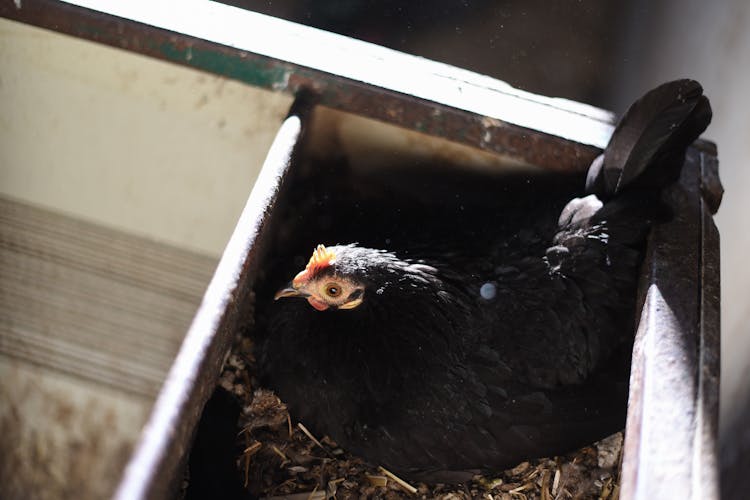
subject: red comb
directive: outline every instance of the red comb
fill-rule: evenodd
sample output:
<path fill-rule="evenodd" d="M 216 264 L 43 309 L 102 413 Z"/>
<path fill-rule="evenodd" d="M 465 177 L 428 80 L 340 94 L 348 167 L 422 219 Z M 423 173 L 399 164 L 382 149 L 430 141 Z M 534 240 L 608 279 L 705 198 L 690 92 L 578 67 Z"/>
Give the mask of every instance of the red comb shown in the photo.
<path fill-rule="evenodd" d="M 314 251 L 305 269 L 298 274 L 292 282 L 296 284 L 310 279 L 323 269 L 332 265 L 335 261 L 336 256 L 334 252 L 327 249 L 324 245 L 319 244 Z"/>

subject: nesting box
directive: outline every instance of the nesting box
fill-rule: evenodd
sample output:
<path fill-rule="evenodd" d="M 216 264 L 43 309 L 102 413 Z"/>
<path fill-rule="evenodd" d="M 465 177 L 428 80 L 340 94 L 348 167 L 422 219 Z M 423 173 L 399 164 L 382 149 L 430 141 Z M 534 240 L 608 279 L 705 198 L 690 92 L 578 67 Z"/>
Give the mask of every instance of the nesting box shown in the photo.
<path fill-rule="evenodd" d="M 269 254 L 286 234 L 294 187 L 324 174 L 313 167 L 342 161 L 360 178 L 382 174 L 384 168 L 408 170 L 412 178 L 431 177 L 436 164 L 453 176 L 497 178 L 519 174 L 543 178 L 548 172 L 579 178 L 607 141 L 613 127 L 611 115 L 584 105 L 522 93 L 491 79 L 369 45 L 208 2 L 195 2 L 196 16 L 227 21 L 198 27 L 121 5 L 105 13 L 49 1 L 50 12 L 3 10 L 6 16 L 185 64 L 267 88 L 302 95 L 280 129 L 176 359 L 118 489 L 118 498 L 163 498 L 177 491 L 200 414 L 214 388 L 235 336 L 253 323 L 256 287 Z M 719 326 L 719 240 L 712 218 L 720 199 L 715 146 L 700 140 L 688 152 L 680 181 L 667 195 L 675 219 L 652 230 L 637 299 L 640 311 L 633 352 L 629 402 L 623 458 L 621 498 L 718 498 L 716 447 L 718 412 Z M 304 50 L 308 47 L 335 47 L 335 54 Z"/>
<path fill-rule="evenodd" d="M 289 194 L 330 173 L 315 168 L 324 165 L 338 165 L 359 180 L 393 169 L 386 182 L 401 183 L 407 176 L 435 176 L 435 168 L 466 178 L 487 178 L 489 183 L 517 177 L 544 179 L 548 170 L 511 155 L 496 155 L 440 138 L 321 107 L 298 106 L 283 123 L 246 206 L 164 388 L 137 452 L 133 457 L 120 490 L 124 498 L 134 494 L 160 497 L 180 474 L 203 403 L 216 386 L 217 376 L 234 337 L 253 323 L 256 286 L 268 264 L 268 254 L 285 248 L 291 258 L 309 252 L 309 241 L 292 230 L 311 224 L 318 235 L 335 232 L 329 221 L 310 221 L 311 214 L 298 214 L 307 223 L 296 226 L 290 221 L 300 200 Z M 629 405 L 623 460 L 621 495 L 625 498 L 649 498 L 672 495 L 680 487 L 687 498 L 711 498 L 715 493 L 715 453 L 718 377 L 718 235 L 711 219 L 716 159 L 712 145 L 702 142 L 689 150 L 679 184 L 669 191 L 668 199 L 676 215 L 673 220 L 652 230 L 637 299 L 641 309 L 633 355 Z M 581 182 L 580 171 L 586 168 L 585 158 L 579 168 L 553 175 Z M 544 146 L 544 133 L 534 139 Z M 290 240 L 299 246 L 289 249 Z"/>

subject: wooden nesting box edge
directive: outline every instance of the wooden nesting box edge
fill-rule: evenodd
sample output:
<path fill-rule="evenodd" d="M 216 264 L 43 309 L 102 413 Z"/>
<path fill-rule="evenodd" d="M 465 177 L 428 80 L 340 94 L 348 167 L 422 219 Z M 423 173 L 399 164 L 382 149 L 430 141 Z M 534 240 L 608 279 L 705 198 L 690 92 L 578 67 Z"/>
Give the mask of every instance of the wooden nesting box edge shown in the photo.
<path fill-rule="evenodd" d="M 303 122 L 307 109 L 297 105 L 283 123 L 269 151 L 260 173 L 207 289 L 202 302 L 189 329 L 157 399 L 149 420 L 143 431 L 115 495 L 120 500 L 143 498 L 165 498 L 174 490 L 179 471 L 187 457 L 192 436 L 205 404 L 214 388 L 224 361 L 229 352 L 242 309 L 241 301 L 249 300 L 255 269 L 266 247 L 268 221 L 303 134 Z"/>
<path fill-rule="evenodd" d="M 719 499 L 717 455 L 719 371 L 719 247 L 718 232 L 712 218 L 712 202 L 704 199 L 700 190 L 709 170 L 715 170 L 717 160 L 713 152 L 691 148 L 688 153 L 679 183 L 669 188 L 665 194 L 674 215 L 672 221 L 654 227 L 650 239 L 640 294 L 643 302 L 633 350 L 629 401 L 623 457 L 621 498 L 643 500 L 655 498 Z"/>

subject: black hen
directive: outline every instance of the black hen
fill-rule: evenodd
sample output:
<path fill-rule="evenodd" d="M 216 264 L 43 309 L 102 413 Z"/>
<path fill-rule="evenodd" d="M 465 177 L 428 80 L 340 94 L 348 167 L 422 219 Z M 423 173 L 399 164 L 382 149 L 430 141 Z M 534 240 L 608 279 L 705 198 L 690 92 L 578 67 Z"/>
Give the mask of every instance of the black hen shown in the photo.
<path fill-rule="evenodd" d="M 592 164 L 587 181 L 588 196 L 571 200 L 561 212 L 556 229 L 543 236 L 544 245 L 525 244 L 525 237 L 513 237 L 478 256 L 446 251 L 420 255 L 415 248 L 407 257 L 384 249 L 363 248 L 353 244 L 317 248 L 307 267 L 275 297 L 302 297 L 308 300 L 279 300 L 269 310 L 268 331 L 259 353 L 262 374 L 299 419 L 320 434 L 328 434 L 346 449 L 412 477 L 463 472 L 507 466 L 525 459 L 562 453 L 589 443 L 623 427 L 633 333 L 636 283 L 646 235 L 651 223 L 660 216 L 659 189 L 678 177 L 687 146 L 706 128 L 712 115 L 699 83 L 683 79 L 660 86 L 635 103 L 620 122 L 604 154 Z"/>

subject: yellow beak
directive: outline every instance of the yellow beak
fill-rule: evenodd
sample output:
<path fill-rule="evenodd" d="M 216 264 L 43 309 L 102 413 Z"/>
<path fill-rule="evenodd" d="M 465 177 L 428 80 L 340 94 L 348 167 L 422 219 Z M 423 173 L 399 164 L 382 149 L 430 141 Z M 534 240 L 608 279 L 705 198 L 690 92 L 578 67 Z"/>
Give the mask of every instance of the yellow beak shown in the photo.
<path fill-rule="evenodd" d="M 307 293 L 299 290 L 293 287 L 291 283 L 287 285 L 287 286 L 276 292 L 274 296 L 274 300 L 277 300 L 281 298 L 288 297 L 307 297 L 310 295 Z"/>
<path fill-rule="evenodd" d="M 347 310 L 353 309 L 360 305 L 363 301 L 362 297 L 356 299 L 338 306 L 338 309 L 342 309 Z"/>

